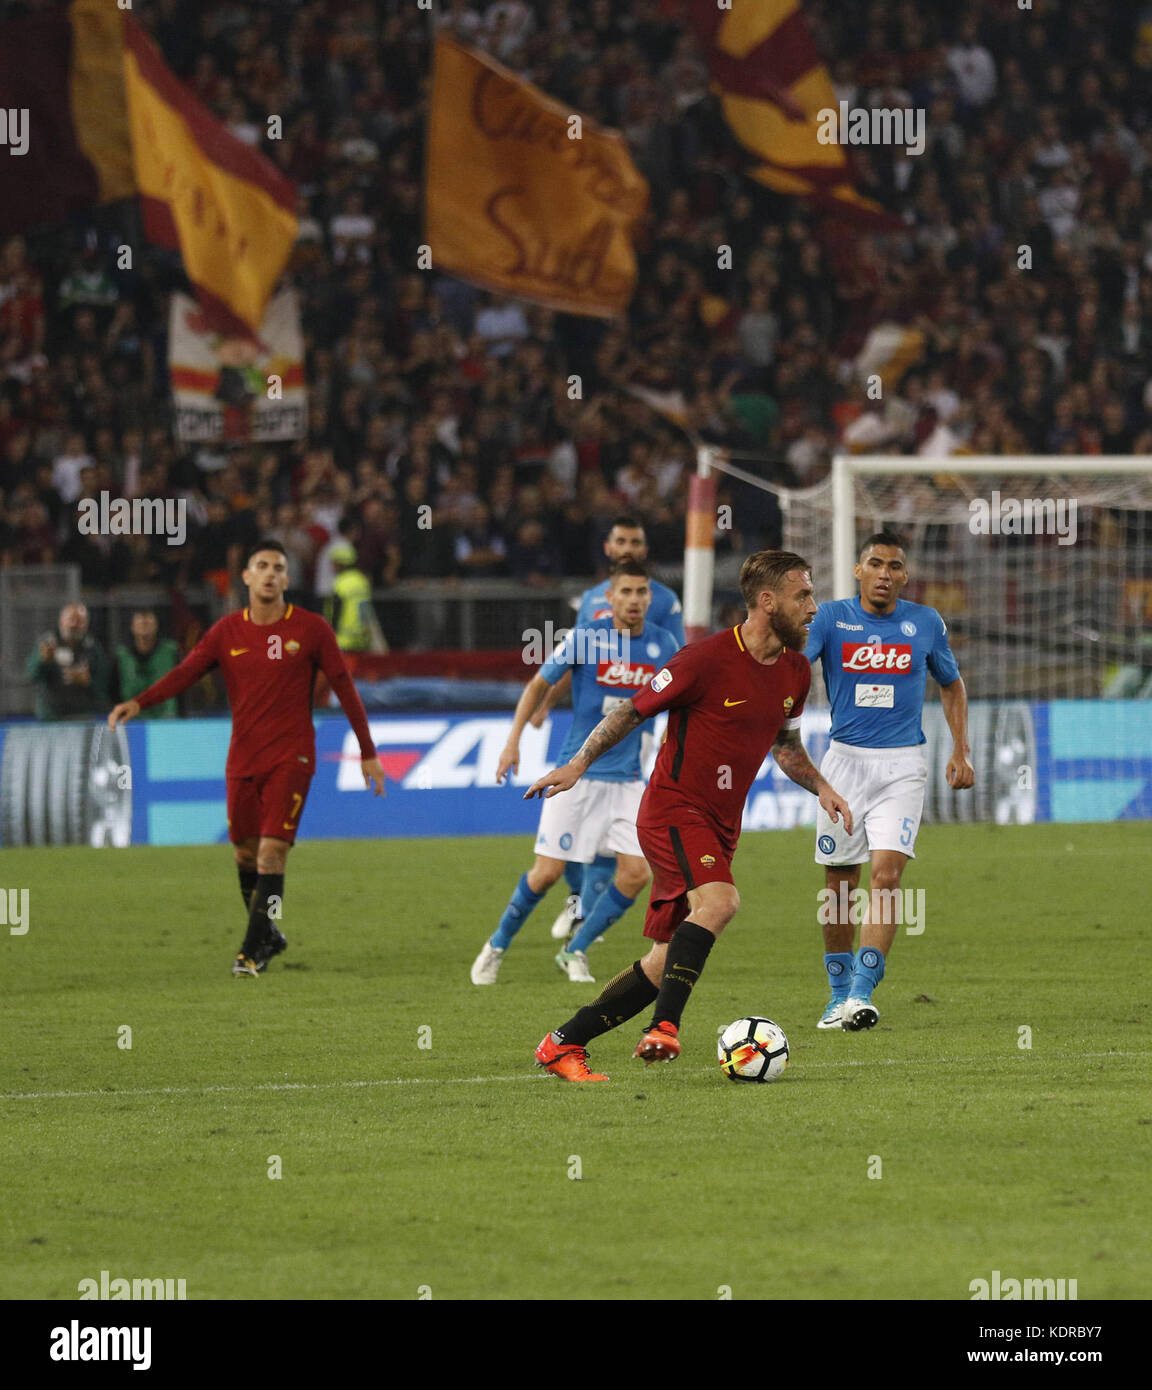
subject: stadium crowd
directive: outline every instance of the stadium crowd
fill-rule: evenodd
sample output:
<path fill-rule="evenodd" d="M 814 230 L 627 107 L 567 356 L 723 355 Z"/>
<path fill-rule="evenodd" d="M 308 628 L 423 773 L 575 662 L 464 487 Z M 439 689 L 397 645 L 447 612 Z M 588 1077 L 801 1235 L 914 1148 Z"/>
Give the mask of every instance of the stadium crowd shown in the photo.
<path fill-rule="evenodd" d="M 1152 451 L 1152 40 L 1141 37 L 1136 9 L 1095 0 L 989 0 L 952 7 L 877 0 L 858 6 L 803 0 L 839 101 L 926 111 L 926 149 L 851 148 L 857 189 L 902 217 L 904 231 L 874 236 L 772 194 L 745 175 L 747 159 L 724 122 L 683 6 L 675 0 L 452 0 L 432 14 L 404 0 L 161 0 L 138 11 L 170 64 L 214 114 L 297 182 L 301 233 L 289 274 L 301 295 L 309 401 L 309 438 L 298 443 L 217 450 L 174 443 L 167 371 L 167 298 L 181 279 L 169 256 L 146 249 L 130 272 L 116 269 L 114 252 L 134 214 L 122 207 L 0 245 L 0 563 L 77 562 L 84 586 L 212 584 L 222 596 L 235 591 L 243 547 L 258 535 L 276 536 L 288 548 L 295 592 L 324 598 L 335 578 L 329 552 L 352 541 L 372 583 L 498 575 L 540 585 L 598 569 L 606 524 L 623 509 L 643 517 L 656 564 L 679 560 L 692 445 L 630 387 L 678 398 L 689 429 L 769 461 L 747 465 L 772 481 L 801 486 L 821 479 L 836 447 L 926 453 L 1123 453 Z M 653 193 L 640 238 L 638 286 L 625 323 L 563 316 L 416 267 L 432 39 L 443 24 L 567 104 L 621 130 Z M 162 538 L 83 536 L 74 524 L 76 504 L 105 490 L 121 497 L 183 495 L 193 524 L 188 545 L 170 548 Z M 915 331 L 919 355 L 877 403 L 862 391 L 857 358 L 879 323 Z M 779 542 L 779 517 L 772 495 L 740 484 L 723 488 L 735 526 L 717 535 L 721 550 Z M 283 139 L 265 138 L 267 114 L 283 116 Z M 571 373 L 582 379 L 582 399 L 568 399 Z"/>

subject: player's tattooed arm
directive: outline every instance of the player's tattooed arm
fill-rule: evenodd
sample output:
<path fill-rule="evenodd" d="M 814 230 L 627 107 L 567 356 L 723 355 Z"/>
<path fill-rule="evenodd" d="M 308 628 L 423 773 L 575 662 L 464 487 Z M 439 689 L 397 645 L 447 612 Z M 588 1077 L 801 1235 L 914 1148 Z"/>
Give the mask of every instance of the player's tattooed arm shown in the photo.
<path fill-rule="evenodd" d="M 772 749 L 774 758 L 781 770 L 795 783 L 817 796 L 824 780 L 812 762 L 801 740 L 798 730 L 781 729 Z"/>
<path fill-rule="evenodd" d="M 617 706 L 593 729 L 569 763 L 539 778 L 524 794 L 524 799 L 531 799 L 541 794 L 550 797 L 573 786 L 596 758 L 617 744 L 644 720 L 629 699 Z"/>
<path fill-rule="evenodd" d="M 798 730 L 782 729 L 772 749 L 773 755 L 778 765 L 790 780 L 818 797 L 821 805 L 833 821 L 842 821 L 847 832 L 852 834 L 852 818 L 850 809 L 847 804 L 822 776 L 812 762 L 802 743 Z"/>
<path fill-rule="evenodd" d="M 627 700 L 613 709 L 591 732 L 571 761 L 583 771 L 602 754 L 617 744 L 643 722 L 643 718 L 635 708 L 631 700 Z"/>

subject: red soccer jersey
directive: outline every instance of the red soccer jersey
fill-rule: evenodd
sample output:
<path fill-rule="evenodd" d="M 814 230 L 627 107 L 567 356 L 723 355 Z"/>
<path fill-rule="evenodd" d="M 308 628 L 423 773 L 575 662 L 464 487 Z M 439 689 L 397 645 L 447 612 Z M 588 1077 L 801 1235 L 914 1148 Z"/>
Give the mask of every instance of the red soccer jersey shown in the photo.
<path fill-rule="evenodd" d="M 644 718 L 669 710 L 668 728 L 638 818 L 654 824 L 675 823 L 675 813 L 689 808 L 708 817 L 722 838 L 734 847 L 738 839 L 745 800 L 759 769 L 783 727 L 798 727 L 811 682 L 811 666 L 802 654 L 785 648 L 773 664 L 762 664 L 747 652 L 738 626 L 682 648 L 632 701 Z"/>
<path fill-rule="evenodd" d="M 248 608 L 228 615 L 213 625 L 189 655 L 173 670 L 137 697 L 142 709 L 182 693 L 216 665 L 221 668 L 229 696 L 233 725 L 227 764 L 228 777 L 252 777 L 295 758 L 315 764 L 315 736 L 312 715 L 312 695 L 317 668 L 324 671 L 358 738 L 362 759 L 377 756 L 364 709 L 328 622 L 315 614 L 289 604 L 282 619 L 269 625 L 258 625 L 250 620 Z"/>

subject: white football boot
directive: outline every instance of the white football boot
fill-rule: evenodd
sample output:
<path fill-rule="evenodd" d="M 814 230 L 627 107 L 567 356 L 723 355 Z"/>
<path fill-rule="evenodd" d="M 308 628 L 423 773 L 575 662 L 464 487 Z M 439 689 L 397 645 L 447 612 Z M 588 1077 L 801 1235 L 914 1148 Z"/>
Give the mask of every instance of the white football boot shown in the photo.
<path fill-rule="evenodd" d="M 830 999 L 821 1017 L 817 1022 L 816 1027 L 823 1030 L 836 1029 L 841 1029 L 844 1006 L 846 1001 Z"/>
<path fill-rule="evenodd" d="M 471 980 L 474 985 L 487 985 L 496 983 L 502 958 L 505 953 L 504 949 L 492 947 L 490 941 L 486 941 L 482 950 L 471 967 Z"/>
<path fill-rule="evenodd" d="M 870 1001 L 859 998 L 850 998 L 844 1003 L 841 1021 L 841 1028 L 848 1031 L 858 1031 L 872 1028 L 878 1022 L 878 1011 Z"/>
<path fill-rule="evenodd" d="M 570 982 L 583 983 L 595 983 L 595 979 L 590 973 L 586 954 L 582 951 L 569 952 L 561 951 L 554 959 L 558 968 L 566 974 Z"/>
<path fill-rule="evenodd" d="M 572 934 L 579 920 L 580 894 L 570 894 L 567 899 L 565 907 L 555 920 L 551 928 L 551 935 L 554 940 L 567 941 Z"/>

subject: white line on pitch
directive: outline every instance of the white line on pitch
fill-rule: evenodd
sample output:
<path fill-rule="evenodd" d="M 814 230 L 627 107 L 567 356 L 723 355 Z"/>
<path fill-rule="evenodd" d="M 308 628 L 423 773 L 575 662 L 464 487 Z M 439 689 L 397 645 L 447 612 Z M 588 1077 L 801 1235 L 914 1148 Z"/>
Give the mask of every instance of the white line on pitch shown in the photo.
<path fill-rule="evenodd" d="M 165 1095 L 201 1095 L 223 1093 L 249 1093 L 255 1091 L 285 1091 L 429 1084 L 475 1084 L 547 1080 L 543 1072 L 509 1076 L 481 1076 L 462 1078 L 404 1078 L 338 1081 L 318 1083 L 263 1083 L 245 1086 L 219 1085 L 200 1087 L 170 1087 L 139 1089 L 105 1089 L 32 1093 L 0 1093 L 0 1102 L 33 1099 L 108 1098 Z M 889 1058 L 845 1059 L 840 1061 L 802 1062 L 798 1065 L 806 1070 L 875 1066 L 988 1065 L 989 1056 L 890 1059 Z M 1033 1055 L 1035 1060 L 1083 1060 L 1116 1057 L 1144 1057 L 1152 1055 L 1145 1051 L 1112 1050 L 1101 1052 L 1064 1052 Z"/>
<path fill-rule="evenodd" d="M 481 1076 L 462 1078 L 405 1078 L 339 1081 L 318 1083 L 262 1083 L 245 1086 L 219 1085 L 200 1087 L 169 1087 L 142 1089 L 100 1089 L 88 1091 L 68 1091 L 37 1093 L 0 1093 L 0 1100 L 78 1098 L 163 1095 L 175 1095 L 274 1091 L 311 1090 L 339 1088 L 358 1088 L 418 1084 L 466 1084 L 547 1080 L 542 1073 L 511 1076 Z"/>

